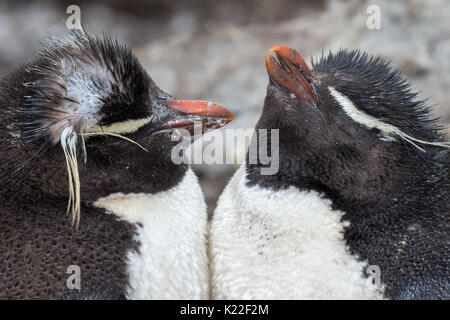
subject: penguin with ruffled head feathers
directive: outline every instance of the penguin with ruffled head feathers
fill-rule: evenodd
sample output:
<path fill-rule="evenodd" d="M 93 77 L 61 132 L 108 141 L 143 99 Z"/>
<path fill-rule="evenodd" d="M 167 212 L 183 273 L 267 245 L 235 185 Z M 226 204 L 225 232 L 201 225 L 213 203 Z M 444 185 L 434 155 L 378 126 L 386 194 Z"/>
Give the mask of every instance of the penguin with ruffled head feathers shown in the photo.
<path fill-rule="evenodd" d="M 181 129 L 192 130 L 197 120 L 205 132 L 222 126 L 232 120 L 231 114 L 219 104 L 196 100 L 174 100 L 155 84 L 128 47 L 108 37 L 99 38 L 76 32 L 65 38 L 52 38 L 35 58 L 0 80 L 0 180 L 0 298 L 120 299 L 196 299 L 208 297 L 208 268 L 206 254 L 207 215 L 203 195 L 195 175 L 186 164 L 175 164 L 171 159 L 171 150 L 178 142 L 171 139 L 171 132 Z"/>
<path fill-rule="evenodd" d="M 273 175 L 261 175 L 262 161 L 247 162 L 238 170 L 219 199 L 210 230 L 210 251 L 212 271 L 212 294 L 214 298 L 253 299 L 448 299 L 450 295 L 449 244 L 450 211 L 449 144 L 440 132 L 441 128 L 431 116 L 426 101 L 419 100 L 404 77 L 388 63 L 360 51 L 342 50 L 324 55 L 310 69 L 298 52 L 286 46 L 272 47 L 275 56 L 266 56 L 269 83 L 263 109 L 253 139 L 256 144 L 260 129 L 278 130 L 279 170 Z M 258 144 L 257 150 L 265 146 Z"/>

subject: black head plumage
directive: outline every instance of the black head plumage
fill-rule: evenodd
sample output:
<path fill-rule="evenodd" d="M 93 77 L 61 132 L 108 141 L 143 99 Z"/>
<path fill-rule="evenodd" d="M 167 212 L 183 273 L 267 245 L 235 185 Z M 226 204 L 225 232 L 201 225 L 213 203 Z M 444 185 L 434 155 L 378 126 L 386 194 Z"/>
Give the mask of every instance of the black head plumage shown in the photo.
<path fill-rule="evenodd" d="M 440 132 L 437 120 L 432 118 L 427 101 L 420 100 L 408 81 L 389 63 L 361 51 L 342 50 L 324 55 L 312 64 L 311 71 L 296 50 L 283 46 L 277 46 L 271 49 L 277 57 L 266 56 L 266 66 L 270 78 L 262 114 L 257 124 L 256 129 L 279 129 L 279 171 L 272 175 L 261 175 L 262 163 L 247 164 L 247 184 L 275 190 L 292 187 L 302 190 L 314 190 L 331 200 L 334 208 L 344 212 L 343 220 L 350 222 L 343 235 L 350 252 L 370 264 L 379 266 L 387 297 L 401 299 L 448 298 L 450 290 L 449 281 L 449 256 L 448 243 L 450 202 L 450 157 L 449 144 Z M 253 143 L 259 137 L 257 131 Z"/>
<path fill-rule="evenodd" d="M 443 141 L 439 133 L 442 127 L 431 115 L 431 107 L 427 104 L 428 100 L 418 99 L 419 93 L 413 90 L 411 84 L 402 74 L 399 70 L 394 68 L 391 63 L 383 60 L 379 57 L 357 50 L 342 49 L 334 53 L 323 54 L 320 58 L 312 62 L 314 71 L 323 75 L 326 82 L 345 95 L 356 105 L 368 114 L 380 120 L 403 129 L 415 137 L 429 141 Z"/>
<path fill-rule="evenodd" d="M 157 88 L 128 47 L 107 35 L 102 38 L 98 38 L 75 30 L 67 38 L 55 37 L 50 38 L 34 60 L 23 68 L 32 80 L 23 84 L 29 94 L 25 95 L 25 101 L 16 111 L 24 116 L 25 121 L 15 123 L 22 132 L 21 136 L 24 142 L 28 142 L 43 138 L 53 144 L 58 142 L 62 131 L 68 123 L 80 131 L 90 122 L 104 125 L 126 119 L 138 119 L 146 116 L 146 109 L 132 106 L 140 105 L 144 106 L 149 101 L 149 90 L 163 97 L 168 95 Z"/>
<path fill-rule="evenodd" d="M 440 159 L 442 152 L 447 153 L 450 146 L 439 131 L 440 127 L 437 121 L 430 116 L 430 109 L 425 100 L 418 99 L 418 94 L 411 89 L 411 84 L 388 62 L 358 50 L 340 50 L 335 53 L 324 54 L 313 63 L 311 71 L 298 52 L 286 46 L 276 46 L 270 50 L 276 53 L 276 59 L 267 55 L 266 65 L 270 80 L 262 114 L 256 129 L 278 129 L 280 138 L 280 173 L 272 177 L 260 177 L 255 173 L 255 180 L 269 181 L 280 186 L 293 185 L 313 185 L 318 188 L 338 191 L 352 198 L 364 198 L 370 195 L 376 197 L 377 192 L 384 192 L 383 182 L 391 175 L 400 175 L 416 166 L 421 171 L 439 171 L 445 166 Z M 259 163 L 248 168 L 260 167 Z"/>
<path fill-rule="evenodd" d="M 0 128 L 4 160 L 9 164 L 1 169 L 6 173 L 22 173 L 21 169 L 30 164 L 40 165 L 36 173 L 42 180 L 51 179 L 51 175 L 44 177 L 44 172 L 58 172 L 61 163 L 66 164 L 69 183 L 69 205 L 75 217 L 79 218 L 80 197 L 80 176 L 77 159 L 81 158 L 88 168 L 87 154 L 91 160 L 92 172 L 84 175 L 88 181 L 84 189 L 94 188 L 87 195 L 94 198 L 113 190 L 135 192 L 141 191 L 154 192 L 169 188 L 182 178 L 186 164 L 176 165 L 170 161 L 170 150 L 178 142 L 172 142 L 169 136 L 174 130 L 186 129 L 190 132 L 197 120 L 204 132 L 223 126 L 232 120 L 231 114 L 224 107 L 211 102 L 195 100 L 174 100 L 156 85 L 127 46 L 109 36 L 97 37 L 75 30 L 67 37 L 51 37 L 35 58 L 15 71 L 3 77 L 0 82 L 0 114 L 3 124 Z M 95 174 L 110 171 L 117 179 L 116 183 L 96 180 Z M 10 182 L 22 181 L 7 176 Z"/>

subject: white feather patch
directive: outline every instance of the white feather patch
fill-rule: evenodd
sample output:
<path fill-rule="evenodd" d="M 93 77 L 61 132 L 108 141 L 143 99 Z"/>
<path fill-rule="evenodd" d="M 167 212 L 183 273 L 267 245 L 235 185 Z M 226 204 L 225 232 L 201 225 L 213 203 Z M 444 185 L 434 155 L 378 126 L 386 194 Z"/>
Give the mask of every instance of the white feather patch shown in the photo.
<path fill-rule="evenodd" d="M 136 132 L 140 128 L 147 124 L 151 121 L 152 117 L 147 117 L 147 118 L 128 120 L 121 122 L 114 123 L 104 126 L 100 126 L 98 125 L 94 126 L 87 131 L 90 133 L 101 133 L 103 132 L 120 134 L 131 133 Z"/>
<path fill-rule="evenodd" d="M 210 258 L 212 282 L 212 297 L 216 299 L 381 299 L 382 293 L 363 276 L 365 262 L 361 262 L 347 250 L 343 233 L 349 223 L 341 220 L 343 213 L 332 209 L 330 200 L 324 198 L 314 191 L 300 191 L 293 187 L 278 192 L 256 186 L 249 188 L 246 184 L 245 163 L 235 174 L 220 198 L 214 214 L 210 232 Z"/>
<path fill-rule="evenodd" d="M 128 253 L 128 269 L 130 285 L 126 295 L 128 299 L 207 299 L 209 295 L 209 281 L 208 262 L 206 252 L 207 215 L 205 201 L 197 178 L 190 168 L 180 183 L 176 186 L 168 190 L 154 194 L 114 194 L 97 200 L 94 205 L 105 209 L 128 222 L 138 225 L 138 233 L 136 238 L 140 243 L 139 252 L 132 251 Z"/>
<path fill-rule="evenodd" d="M 417 139 L 405 133 L 398 128 L 390 124 L 384 122 L 358 109 L 350 99 L 343 94 L 338 91 L 333 87 L 329 86 L 328 88 L 330 93 L 349 117 L 356 122 L 370 129 L 375 128 L 379 130 L 387 136 L 393 137 L 398 136 L 425 153 L 425 150 L 417 145 L 415 142 L 430 145 L 442 147 L 450 148 L 449 143 L 443 142 L 430 142 Z M 388 141 L 385 138 L 384 141 Z"/>

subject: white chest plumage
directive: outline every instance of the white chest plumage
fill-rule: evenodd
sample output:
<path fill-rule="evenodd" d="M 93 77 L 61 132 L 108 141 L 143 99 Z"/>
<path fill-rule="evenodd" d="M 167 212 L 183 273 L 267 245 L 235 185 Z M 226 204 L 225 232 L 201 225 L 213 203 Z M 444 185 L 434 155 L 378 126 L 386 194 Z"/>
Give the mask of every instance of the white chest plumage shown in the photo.
<path fill-rule="evenodd" d="M 98 200 L 94 205 L 104 208 L 109 212 L 129 222 L 137 225 L 138 234 L 136 238 L 140 243 L 139 253 L 132 251 L 128 253 L 129 287 L 127 291 L 127 299 L 207 299 L 209 294 L 208 283 L 209 271 L 206 251 L 207 217 L 205 201 L 197 178 L 190 168 L 180 183 L 169 190 L 155 194 L 114 194 Z"/>
<path fill-rule="evenodd" d="M 294 187 L 276 192 L 258 187 L 249 187 L 245 185 L 245 163 L 236 173 L 221 196 L 213 218 L 210 234 L 210 249 L 212 284 L 212 298 L 219 299 L 368 299 L 382 298 L 380 291 L 363 276 L 364 262 L 360 262 L 346 250 L 343 232 L 348 223 L 341 221 L 342 212 L 332 210 L 330 201 L 322 197 L 315 191 L 300 191 Z"/>

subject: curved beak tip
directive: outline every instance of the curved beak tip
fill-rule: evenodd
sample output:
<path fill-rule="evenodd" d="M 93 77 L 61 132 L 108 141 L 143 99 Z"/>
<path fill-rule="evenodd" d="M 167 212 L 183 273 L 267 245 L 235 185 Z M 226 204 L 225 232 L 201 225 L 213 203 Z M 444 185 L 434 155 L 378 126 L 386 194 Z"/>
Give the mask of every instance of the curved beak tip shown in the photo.
<path fill-rule="evenodd" d="M 271 52 L 276 52 L 274 53 L 281 51 L 285 48 L 290 48 L 286 46 L 276 45 L 272 47 L 268 50 Z"/>
<path fill-rule="evenodd" d="M 317 103 L 317 98 L 311 84 L 307 79 L 311 79 L 312 74 L 308 66 L 302 56 L 294 49 L 288 46 L 283 46 L 277 45 L 270 48 L 269 51 L 275 53 L 277 57 L 274 57 L 269 55 L 265 56 L 265 62 L 268 75 L 278 85 L 286 89 L 291 93 L 295 94 L 300 101 L 310 102 L 314 104 Z"/>
<path fill-rule="evenodd" d="M 222 105 L 212 102 L 200 100 L 166 100 L 159 103 L 166 106 L 174 111 L 169 118 L 165 120 L 161 127 L 165 131 L 176 128 L 192 128 L 196 122 L 201 122 L 204 132 L 220 128 L 234 120 L 232 113 Z"/>
<path fill-rule="evenodd" d="M 301 68 L 308 76 L 312 76 L 311 72 L 307 64 L 299 52 L 292 48 L 288 46 L 281 45 L 277 45 L 270 48 L 269 51 L 275 53 L 279 59 L 284 59 L 288 62 L 292 64 Z"/>

